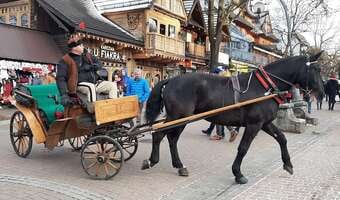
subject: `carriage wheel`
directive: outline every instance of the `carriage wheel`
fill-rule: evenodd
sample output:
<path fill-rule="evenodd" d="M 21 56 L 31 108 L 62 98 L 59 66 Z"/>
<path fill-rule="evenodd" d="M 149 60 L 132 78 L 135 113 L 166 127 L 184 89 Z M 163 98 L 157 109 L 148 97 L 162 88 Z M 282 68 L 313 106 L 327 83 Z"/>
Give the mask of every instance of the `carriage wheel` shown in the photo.
<path fill-rule="evenodd" d="M 85 135 L 83 136 L 71 138 L 68 139 L 69 142 L 72 147 L 75 151 L 77 151 L 81 150 L 82 147 L 84 143 L 85 143 L 88 136 Z"/>
<path fill-rule="evenodd" d="M 136 154 L 138 147 L 138 138 L 135 136 L 129 136 L 125 137 L 121 137 L 117 138 L 117 141 L 121 146 L 123 150 L 125 155 L 124 158 L 125 158 L 124 161 L 128 161 L 129 160 Z"/>
<path fill-rule="evenodd" d="M 107 180 L 118 174 L 123 164 L 124 160 L 123 151 L 120 145 L 115 140 L 110 137 L 106 136 L 96 136 L 89 139 L 83 146 L 81 152 L 81 160 L 82 166 L 85 171 L 91 178 L 98 179 L 103 179 Z"/>
<path fill-rule="evenodd" d="M 16 111 L 12 116 L 12 117 L 10 121 L 10 139 L 13 147 L 15 151 L 18 156 L 24 158 L 28 156 L 30 154 L 32 147 L 33 136 L 31 132 L 30 128 L 26 119 L 22 112 L 18 111 Z"/>

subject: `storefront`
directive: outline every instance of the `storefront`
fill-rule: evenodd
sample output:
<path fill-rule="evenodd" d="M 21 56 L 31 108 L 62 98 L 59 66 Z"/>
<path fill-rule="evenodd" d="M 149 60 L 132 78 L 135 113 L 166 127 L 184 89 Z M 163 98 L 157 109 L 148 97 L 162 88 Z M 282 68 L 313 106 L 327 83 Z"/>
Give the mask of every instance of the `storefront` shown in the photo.
<path fill-rule="evenodd" d="M 127 59 L 131 53 L 127 50 L 121 51 L 122 52 L 117 51 L 117 46 L 110 43 L 102 43 L 104 42 L 89 39 L 85 39 L 84 41 L 84 45 L 85 47 L 89 52 L 95 56 L 102 62 L 103 66 L 107 72 L 105 76 L 108 76 L 104 78 L 106 78 L 110 81 L 112 81 L 112 76 L 114 72 L 118 70 L 122 70 L 127 68 Z"/>
<path fill-rule="evenodd" d="M 243 62 L 235 60 L 232 59 L 230 65 L 230 69 L 232 72 L 247 73 L 250 71 L 251 71 L 252 67 L 255 67 L 255 65 L 248 63 Z"/>

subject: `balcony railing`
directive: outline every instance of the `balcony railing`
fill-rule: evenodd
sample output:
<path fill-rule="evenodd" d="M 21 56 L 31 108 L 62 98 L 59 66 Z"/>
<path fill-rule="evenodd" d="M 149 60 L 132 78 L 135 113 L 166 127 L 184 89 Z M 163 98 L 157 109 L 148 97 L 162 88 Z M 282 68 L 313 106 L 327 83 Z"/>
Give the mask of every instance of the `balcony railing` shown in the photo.
<path fill-rule="evenodd" d="M 147 33 L 145 47 L 149 50 L 155 50 L 160 51 L 166 53 L 170 53 L 181 56 L 185 57 L 185 43 L 184 41 L 169 37 L 156 33 Z"/>
<path fill-rule="evenodd" d="M 205 53 L 205 45 L 201 45 L 193 43 L 188 43 L 187 41 L 186 46 L 186 52 L 187 54 L 199 57 L 204 58 L 206 54 Z"/>
<path fill-rule="evenodd" d="M 224 47 L 222 46 L 220 50 L 222 52 L 229 54 L 230 57 L 235 60 L 247 62 L 254 63 L 255 61 L 255 55 L 253 53 L 238 49 L 232 48 L 231 49 L 228 47 L 224 46 Z"/>
<path fill-rule="evenodd" d="M 268 57 L 261 55 L 253 53 L 238 49 L 232 48 L 230 50 L 230 48 L 226 46 L 222 46 L 219 51 L 229 54 L 230 58 L 234 59 L 235 60 L 251 63 L 257 65 L 265 65 L 269 63 L 270 61 L 268 58 Z"/>

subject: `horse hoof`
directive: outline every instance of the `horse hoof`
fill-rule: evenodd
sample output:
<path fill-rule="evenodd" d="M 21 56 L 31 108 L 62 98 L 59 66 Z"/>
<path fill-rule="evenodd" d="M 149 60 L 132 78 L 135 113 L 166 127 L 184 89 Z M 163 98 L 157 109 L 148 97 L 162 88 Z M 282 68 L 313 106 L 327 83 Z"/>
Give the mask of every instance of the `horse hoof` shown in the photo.
<path fill-rule="evenodd" d="M 238 178 L 236 177 L 235 179 L 236 183 L 241 184 L 246 184 L 248 181 L 248 179 L 243 176 Z"/>
<path fill-rule="evenodd" d="M 290 174 L 293 175 L 293 167 L 292 166 L 284 165 L 283 168 L 285 170 Z"/>
<path fill-rule="evenodd" d="M 143 170 L 151 168 L 150 161 L 148 160 L 144 160 L 142 164 L 141 170 L 142 169 Z"/>
<path fill-rule="evenodd" d="M 185 177 L 189 176 L 189 172 L 188 172 L 187 168 L 182 168 L 178 169 L 178 172 L 179 176 L 185 176 Z"/>

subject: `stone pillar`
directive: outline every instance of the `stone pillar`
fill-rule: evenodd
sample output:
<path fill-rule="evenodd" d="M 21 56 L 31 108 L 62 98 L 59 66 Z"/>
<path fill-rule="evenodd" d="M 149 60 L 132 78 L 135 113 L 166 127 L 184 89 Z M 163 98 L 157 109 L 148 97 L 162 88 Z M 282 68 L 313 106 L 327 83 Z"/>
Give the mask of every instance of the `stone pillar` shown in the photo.
<path fill-rule="evenodd" d="M 300 119 L 305 119 L 307 124 L 318 125 L 318 120 L 319 119 L 310 117 L 308 113 L 307 112 L 307 103 L 304 101 L 303 100 L 300 94 L 300 90 L 297 88 L 293 88 L 292 90 L 293 98 L 292 103 L 294 104 L 293 111 L 295 116 Z"/>
<path fill-rule="evenodd" d="M 302 119 L 296 118 L 293 111 L 294 104 L 292 103 L 284 103 L 286 104 L 282 104 L 279 106 L 279 110 L 277 114 L 277 118 L 275 119 L 273 123 L 281 130 L 287 132 L 298 133 L 302 133 L 305 131 L 306 127 L 306 120 Z"/>

